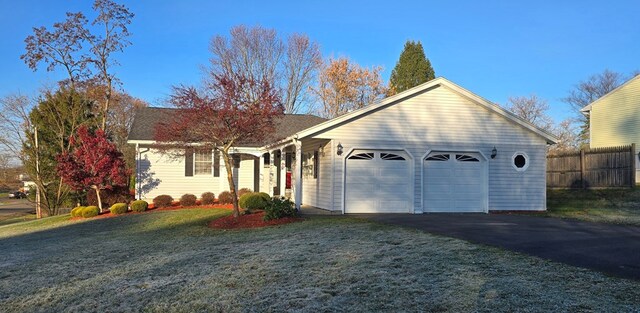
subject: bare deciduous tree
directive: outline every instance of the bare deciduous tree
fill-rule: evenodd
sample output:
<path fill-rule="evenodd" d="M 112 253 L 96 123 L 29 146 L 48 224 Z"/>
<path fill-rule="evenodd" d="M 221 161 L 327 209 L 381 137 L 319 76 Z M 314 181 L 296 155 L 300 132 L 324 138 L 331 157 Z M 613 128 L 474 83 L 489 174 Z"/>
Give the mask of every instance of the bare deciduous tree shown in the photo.
<path fill-rule="evenodd" d="M 111 67 L 119 63 L 110 56 L 115 52 L 120 52 L 132 43 L 127 39 L 130 35 L 128 27 L 134 16 L 126 7 L 109 0 L 96 0 L 92 8 L 99 13 L 92 24 L 103 29 L 102 35 L 89 35 L 85 38 L 91 45 L 91 51 L 93 55 L 91 60 L 98 72 L 97 77 L 106 87 L 104 102 L 101 114 L 101 129 L 105 130 L 107 126 L 107 122 L 113 91 L 113 84 L 118 82 L 118 80 L 111 71 Z"/>
<path fill-rule="evenodd" d="M 578 133 L 575 126 L 575 120 L 569 118 L 562 121 L 550 131 L 556 136 L 557 140 L 558 139 L 557 143 L 549 148 L 549 152 L 554 153 L 558 153 L 577 150 L 580 146 L 579 138 Z"/>
<path fill-rule="evenodd" d="M 208 77 L 223 75 L 230 77 L 245 77 L 252 80 L 259 81 L 264 80 L 273 82 L 275 88 L 285 102 L 285 109 L 287 113 L 295 113 L 301 111 L 309 88 L 320 64 L 321 56 L 318 45 L 310 40 L 306 35 L 296 34 L 290 35 L 285 43 L 279 36 L 275 30 L 257 26 L 251 28 L 241 25 L 232 28 L 230 32 L 230 38 L 218 35 L 211 40 L 210 47 L 211 57 Z M 247 90 L 255 98 L 261 94 L 261 90 Z M 207 85 L 211 86 L 214 82 L 208 81 Z"/>
<path fill-rule="evenodd" d="M 283 87 L 286 88 L 283 97 L 286 113 L 296 113 L 300 110 L 301 104 L 307 100 L 306 91 L 309 87 L 322 61 L 322 57 L 318 45 L 310 40 L 306 35 L 298 34 L 293 34 L 288 39 L 288 43 L 284 67 L 284 76 L 285 82 Z"/>
<path fill-rule="evenodd" d="M 26 96 L 18 94 L 11 94 L 0 99 L 0 132 L 3 134 L 0 137 L 0 144 L 4 150 L 17 160 L 23 161 L 23 147 L 27 140 L 26 131 L 31 129 L 31 123 L 29 117 L 29 112 L 32 108 L 33 104 L 30 98 Z"/>
<path fill-rule="evenodd" d="M 533 94 L 529 96 L 517 97 L 509 97 L 507 105 L 507 109 L 519 117 L 542 129 L 549 131 L 553 128 L 553 120 L 547 113 L 549 106 L 546 100 L 539 98 L 537 95 Z"/>
<path fill-rule="evenodd" d="M 72 85 L 78 80 L 88 75 L 87 69 L 88 57 L 82 52 L 82 42 L 89 34 L 85 27 L 87 19 L 81 12 L 73 13 L 67 12 L 67 18 L 64 22 L 54 23 L 52 32 L 44 27 L 33 28 L 34 34 L 29 36 L 25 39 L 26 51 L 20 58 L 35 72 L 41 62 L 45 62 L 47 71 L 53 71 L 59 66 L 63 67 Z"/>

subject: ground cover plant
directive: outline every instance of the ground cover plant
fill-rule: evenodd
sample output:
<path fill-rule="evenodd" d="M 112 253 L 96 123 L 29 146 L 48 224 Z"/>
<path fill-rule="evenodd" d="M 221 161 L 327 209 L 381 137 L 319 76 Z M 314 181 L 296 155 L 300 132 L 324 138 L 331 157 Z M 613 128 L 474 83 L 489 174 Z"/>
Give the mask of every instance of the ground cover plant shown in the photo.
<path fill-rule="evenodd" d="M 564 190 L 547 190 L 547 211 L 542 215 L 553 217 L 571 218 L 595 222 L 602 222 L 623 224 L 640 225 L 640 188 L 624 188 L 624 189 Z"/>
<path fill-rule="evenodd" d="M 211 220 L 231 214 L 229 209 L 184 209 L 171 211 L 153 211 L 143 214 L 128 214 L 106 219 L 70 219 L 65 215 L 0 227 L 0 306 L 3 312 L 57 312 L 68 311 L 91 312 L 118 311 L 171 312 L 211 311 L 215 312 L 272 311 L 330 312 L 379 311 L 467 312 L 472 311 L 495 312 L 632 312 L 640 310 L 640 282 L 611 277 L 595 272 L 463 241 L 341 216 L 312 217 L 296 223 L 257 229 L 233 230 L 215 230 L 206 226 Z M 86 260 L 93 265 L 78 266 L 78 260 Z"/>

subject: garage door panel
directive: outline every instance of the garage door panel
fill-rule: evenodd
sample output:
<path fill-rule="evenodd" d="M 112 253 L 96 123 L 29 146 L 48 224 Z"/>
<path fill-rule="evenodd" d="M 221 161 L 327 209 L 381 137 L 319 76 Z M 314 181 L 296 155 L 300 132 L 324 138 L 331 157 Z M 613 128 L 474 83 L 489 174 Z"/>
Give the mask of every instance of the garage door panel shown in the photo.
<path fill-rule="evenodd" d="M 410 176 L 410 165 L 408 156 L 403 151 L 369 150 L 356 150 L 347 157 L 345 173 L 345 212 L 349 213 L 410 212 L 412 206 L 413 180 Z M 367 160 L 356 158 L 368 158 Z"/>
<path fill-rule="evenodd" d="M 488 180 L 485 175 L 487 163 L 476 153 L 450 152 L 434 152 L 425 157 L 423 169 L 423 204 L 426 212 L 483 212 L 486 195 L 484 191 Z M 440 160 L 434 160 L 433 155 L 439 156 Z"/>

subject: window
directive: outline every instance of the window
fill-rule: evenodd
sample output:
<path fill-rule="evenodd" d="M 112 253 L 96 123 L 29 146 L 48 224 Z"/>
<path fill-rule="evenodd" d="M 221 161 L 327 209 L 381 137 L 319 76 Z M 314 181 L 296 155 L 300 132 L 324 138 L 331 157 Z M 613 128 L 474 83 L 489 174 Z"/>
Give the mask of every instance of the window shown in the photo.
<path fill-rule="evenodd" d="M 462 162 L 479 162 L 479 159 L 476 158 L 470 155 L 460 154 L 456 154 L 456 160 Z"/>
<path fill-rule="evenodd" d="M 348 159 L 357 160 L 370 160 L 374 158 L 374 154 L 372 153 L 358 153 L 360 154 L 355 154 L 350 156 Z"/>
<path fill-rule="evenodd" d="M 314 151 L 313 162 L 313 178 L 318 178 L 319 168 L 319 153 L 318 151 Z"/>
<path fill-rule="evenodd" d="M 384 160 L 405 160 L 405 158 L 399 155 L 394 154 L 390 153 L 381 153 L 381 159 Z"/>
<path fill-rule="evenodd" d="M 263 155 L 264 163 L 264 167 L 269 167 L 270 165 L 270 153 L 264 153 Z"/>
<path fill-rule="evenodd" d="M 211 150 L 198 150 L 194 152 L 194 175 L 212 175 L 212 154 Z"/>
<path fill-rule="evenodd" d="M 528 167 L 529 166 L 528 157 L 524 152 L 517 152 L 513 155 L 512 160 L 512 166 L 518 171 L 525 171 Z"/>
<path fill-rule="evenodd" d="M 449 154 L 433 154 L 426 158 L 427 161 L 448 161 L 450 158 Z"/>

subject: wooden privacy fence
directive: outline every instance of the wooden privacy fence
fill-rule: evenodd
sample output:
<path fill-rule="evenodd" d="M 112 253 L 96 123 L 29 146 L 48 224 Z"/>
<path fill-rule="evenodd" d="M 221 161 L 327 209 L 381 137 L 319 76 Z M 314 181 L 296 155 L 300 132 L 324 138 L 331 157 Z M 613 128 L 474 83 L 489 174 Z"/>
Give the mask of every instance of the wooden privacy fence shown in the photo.
<path fill-rule="evenodd" d="M 635 158 L 638 157 L 635 153 L 635 143 L 627 146 L 587 149 L 547 156 L 547 187 L 554 188 L 593 188 L 616 187 L 634 187 L 636 183 L 635 180 Z"/>

